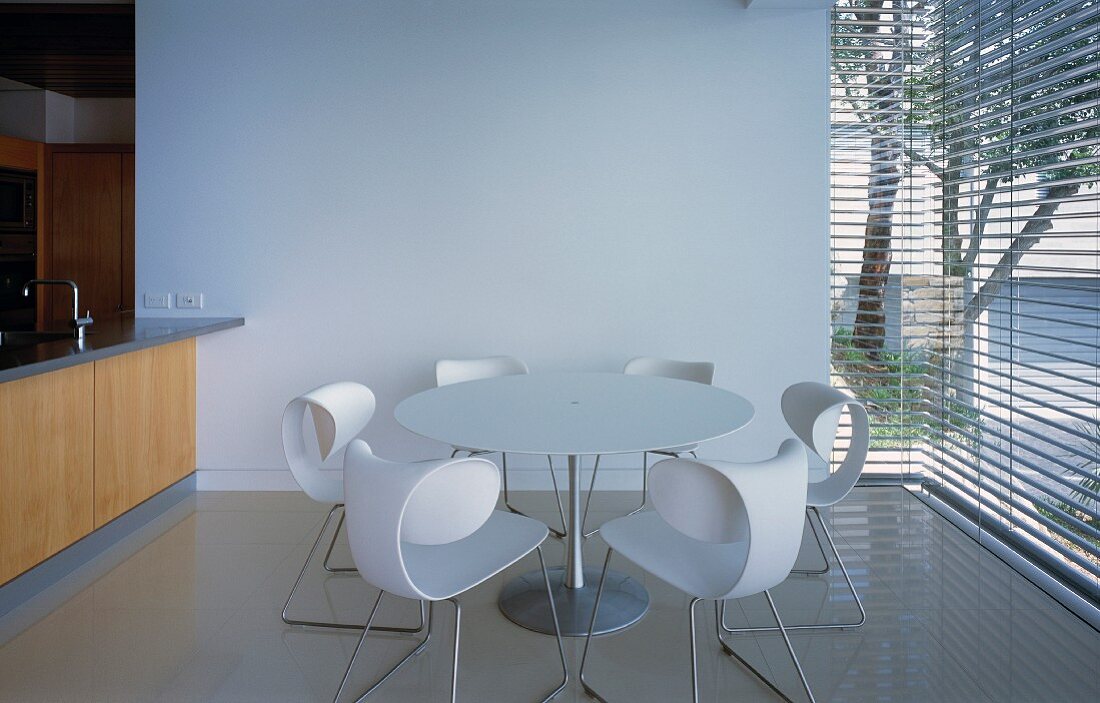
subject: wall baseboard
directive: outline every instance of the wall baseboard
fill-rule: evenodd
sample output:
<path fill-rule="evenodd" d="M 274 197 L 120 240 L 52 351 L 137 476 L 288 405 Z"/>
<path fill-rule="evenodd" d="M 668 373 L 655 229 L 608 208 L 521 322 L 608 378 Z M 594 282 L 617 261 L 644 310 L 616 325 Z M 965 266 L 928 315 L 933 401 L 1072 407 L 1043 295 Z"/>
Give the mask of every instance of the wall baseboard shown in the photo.
<path fill-rule="evenodd" d="M 197 473 L 197 491 L 296 491 L 300 490 L 289 469 L 275 470 L 226 470 L 198 469 Z M 641 468 L 613 467 L 601 467 L 596 490 L 641 490 Z M 517 491 L 538 491 L 551 490 L 553 486 L 548 469 L 509 468 L 509 489 Z M 569 484 L 566 469 L 556 469 L 555 473 L 559 487 L 564 491 Z M 591 477 L 591 470 L 582 470 L 581 475 L 583 489 L 587 490 Z"/>
<path fill-rule="evenodd" d="M 301 490 L 288 469 L 276 470 L 218 470 L 198 469 L 197 474 L 197 491 L 297 491 Z"/>

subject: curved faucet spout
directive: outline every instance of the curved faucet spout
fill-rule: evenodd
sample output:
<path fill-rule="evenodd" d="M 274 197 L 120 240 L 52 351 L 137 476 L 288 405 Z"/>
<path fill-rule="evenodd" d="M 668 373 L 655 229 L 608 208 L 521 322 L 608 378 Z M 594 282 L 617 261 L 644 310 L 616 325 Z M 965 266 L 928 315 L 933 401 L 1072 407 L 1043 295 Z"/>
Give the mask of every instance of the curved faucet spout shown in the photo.
<path fill-rule="evenodd" d="M 65 279 L 32 279 L 26 283 L 23 289 L 23 295 L 26 297 L 30 295 L 31 288 L 36 285 L 62 285 L 69 286 L 72 291 L 72 318 L 71 323 L 74 328 L 74 332 L 76 339 L 83 340 L 85 333 L 85 327 L 92 323 L 93 319 L 89 315 L 85 317 L 81 317 L 79 313 L 79 292 L 77 284 L 73 280 Z"/>

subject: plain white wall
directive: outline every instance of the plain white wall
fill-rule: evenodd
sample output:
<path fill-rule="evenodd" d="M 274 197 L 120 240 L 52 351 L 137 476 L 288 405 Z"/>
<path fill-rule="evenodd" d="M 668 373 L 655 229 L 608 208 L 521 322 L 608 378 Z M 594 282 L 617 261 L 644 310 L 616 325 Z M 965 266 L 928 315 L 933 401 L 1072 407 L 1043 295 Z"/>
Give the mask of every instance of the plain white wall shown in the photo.
<path fill-rule="evenodd" d="M 51 143 L 69 143 L 75 141 L 75 98 L 48 90 L 43 92 L 43 98 L 45 102 L 45 112 L 44 141 Z"/>
<path fill-rule="evenodd" d="M 81 98 L 74 101 L 74 141 L 84 143 L 114 143 L 133 144 L 135 139 L 135 98 Z"/>
<path fill-rule="evenodd" d="M 0 134 L 35 141 L 54 143 L 134 143 L 135 131 L 135 100 L 131 98 L 74 98 L 51 91 L 37 89 L 0 91 Z"/>
<path fill-rule="evenodd" d="M 0 91 L 0 135 L 33 141 L 45 141 L 46 109 L 44 91 L 35 89 Z"/>
<path fill-rule="evenodd" d="M 406 433 L 391 417 L 395 402 L 432 385 L 436 358 L 512 354 L 541 370 L 617 370 L 636 354 L 715 360 L 718 384 L 748 396 L 759 412 L 750 428 L 706 446 L 706 455 L 729 458 L 763 457 L 788 434 L 778 413 L 778 394 L 795 379 L 826 379 L 827 317 L 827 20 L 824 10 L 748 10 L 730 0 L 504 0 L 347 2 L 164 0 L 137 4 L 137 292 L 203 292 L 207 315 L 244 315 L 248 325 L 200 340 L 198 428 L 200 487 L 290 485 L 279 443 L 279 419 L 286 401 L 313 386 L 336 379 L 362 380 L 375 390 L 380 406 L 365 436 L 380 453 L 405 458 L 439 457 L 445 448 Z"/>

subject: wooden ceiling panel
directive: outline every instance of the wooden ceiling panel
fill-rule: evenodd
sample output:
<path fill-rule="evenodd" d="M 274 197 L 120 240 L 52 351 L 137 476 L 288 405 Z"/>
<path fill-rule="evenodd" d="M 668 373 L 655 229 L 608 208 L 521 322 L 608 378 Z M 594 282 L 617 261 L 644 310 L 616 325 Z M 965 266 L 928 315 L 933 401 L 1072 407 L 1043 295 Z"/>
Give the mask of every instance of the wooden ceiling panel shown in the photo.
<path fill-rule="evenodd" d="M 75 97 L 134 97 L 135 74 L 134 63 L 135 34 L 133 5 L 65 4 L 32 4 L 0 3 L 0 77 Z"/>

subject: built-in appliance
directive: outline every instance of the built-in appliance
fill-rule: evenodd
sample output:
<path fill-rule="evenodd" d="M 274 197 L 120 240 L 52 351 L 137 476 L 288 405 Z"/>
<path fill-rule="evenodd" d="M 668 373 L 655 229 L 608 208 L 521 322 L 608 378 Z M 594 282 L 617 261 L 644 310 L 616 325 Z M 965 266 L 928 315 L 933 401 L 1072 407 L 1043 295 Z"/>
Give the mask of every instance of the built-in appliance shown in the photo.
<path fill-rule="evenodd" d="M 23 286 L 36 277 L 36 173 L 11 169 L 0 169 L 0 330 L 25 330 L 34 328 L 36 317 L 36 296 L 33 290 L 29 296 L 23 296 Z"/>
<path fill-rule="evenodd" d="M 36 231 L 36 173 L 11 169 L 0 169 L 0 234 L 25 234 L 33 236 Z"/>
<path fill-rule="evenodd" d="M 26 283 L 36 277 L 35 255 L 18 255 L 0 254 L 0 330 L 34 330 L 36 317 L 35 290 L 28 296 L 23 296 L 23 288 Z M 0 234 L 0 242 L 4 239 L 4 235 Z"/>

